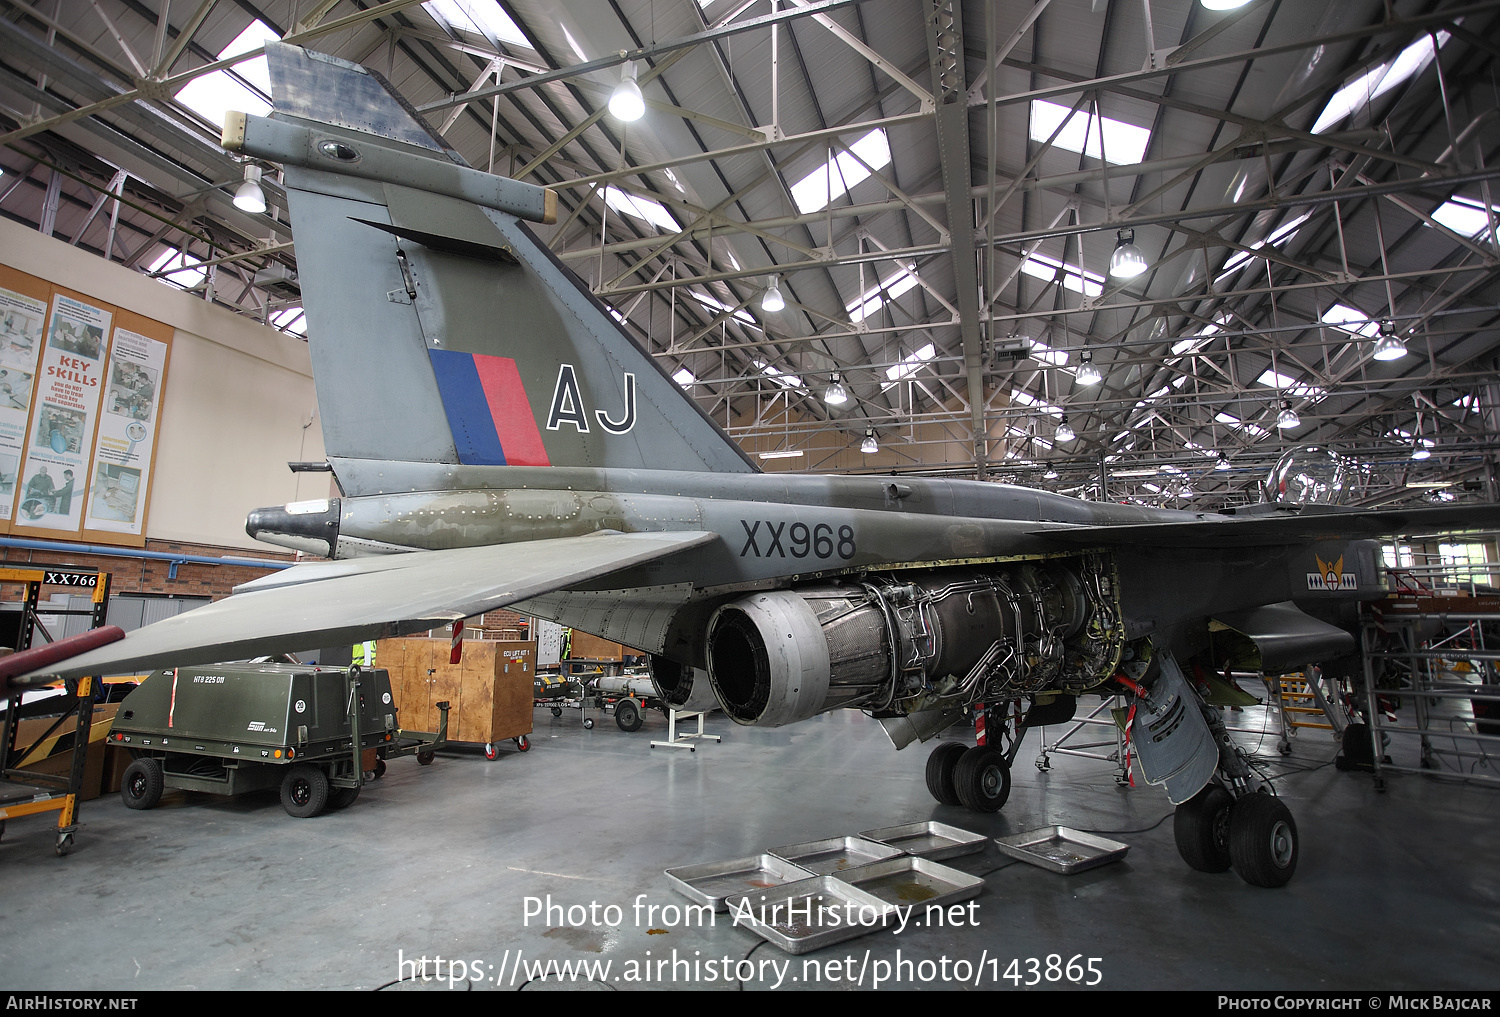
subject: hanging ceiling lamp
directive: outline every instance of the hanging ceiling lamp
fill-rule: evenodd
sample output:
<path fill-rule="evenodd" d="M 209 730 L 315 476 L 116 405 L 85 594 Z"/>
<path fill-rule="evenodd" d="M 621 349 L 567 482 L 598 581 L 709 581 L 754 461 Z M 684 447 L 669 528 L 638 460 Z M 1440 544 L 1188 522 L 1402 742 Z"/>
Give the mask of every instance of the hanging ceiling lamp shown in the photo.
<path fill-rule="evenodd" d="M 779 288 L 779 275 L 772 275 L 768 286 L 763 296 L 761 303 L 762 310 L 769 313 L 774 313 L 783 310 L 786 305 L 785 300 Z"/>
<path fill-rule="evenodd" d="M 1379 324 L 1379 335 L 1376 341 L 1373 354 L 1374 359 L 1384 361 L 1394 360 L 1405 356 L 1408 352 L 1404 342 L 1397 333 L 1395 323 L 1390 319 L 1382 319 Z"/>
<path fill-rule="evenodd" d="M 1068 423 L 1067 415 L 1064 414 L 1056 429 L 1054 436 L 1056 442 L 1064 443 L 1073 441 L 1077 435 Z"/>
<path fill-rule="evenodd" d="M 1214 467 L 1214 471 L 1226 471 L 1232 468 L 1232 465 L 1228 459 L 1222 452 L 1218 454 Z"/>
<path fill-rule="evenodd" d="M 1047 480 L 1054 480 L 1058 479 L 1059 475 L 1055 468 L 1049 466 L 1043 475 L 1043 478 Z"/>
<path fill-rule="evenodd" d="M 1092 363 L 1092 354 L 1086 351 L 1081 354 L 1080 365 L 1076 373 L 1076 382 L 1082 386 L 1092 386 L 1101 382 L 1102 376 L 1098 368 Z"/>
<path fill-rule="evenodd" d="M 1283 400 L 1282 407 L 1276 421 L 1277 429 L 1288 430 L 1300 426 L 1300 419 L 1289 400 Z"/>
<path fill-rule="evenodd" d="M 237 190 L 233 199 L 233 204 L 243 211 L 255 214 L 264 213 L 267 207 L 264 192 L 261 186 L 262 171 L 259 166 L 247 163 L 244 168 L 244 181 Z"/>
<path fill-rule="evenodd" d="M 841 406 L 848 402 L 849 398 L 848 391 L 840 379 L 840 375 L 836 371 L 831 378 L 831 382 L 824 391 L 823 397 L 825 402 L 831 406 Z"/>
<path fill-rule="evenodd" d="M 643 116 L 645 108 L 643 96 L 636 79 L 637 73 L 634 61 L 628 61 L 623 65 L 620 83 L 615 88 L 608 102 L 609 111 L 617 119 L 628 122 L 638 120 Z"/>
<path fill-rule="evenodd" d="M 1149 266 L 1142 252 L 1134 243 L 1134 229 L 1122 229 L 1117 231 L 1117 245 L 1111 256 L 1109 264 L 1109 275 L 1114 278 L 1121 279 L 1135 278 L 1146 272 Z"/>
<path fill-rule="evenodd" d="M 873 428 L 866 430 L 860 446 L 860 451 L 865 454 L 872 454 L 879 451 L 879 446 Z"/>

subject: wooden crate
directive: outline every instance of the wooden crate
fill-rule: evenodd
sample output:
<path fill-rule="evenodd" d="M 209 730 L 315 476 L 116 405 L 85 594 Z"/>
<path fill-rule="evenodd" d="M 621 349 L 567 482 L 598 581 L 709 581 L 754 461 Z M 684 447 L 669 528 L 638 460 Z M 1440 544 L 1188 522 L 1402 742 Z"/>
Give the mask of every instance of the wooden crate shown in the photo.
<path fill-rule="evenodd" d="M 536 643 L 465 640 L 461 663 L 450 665 L 450 640 L 411 638 L 378 641 L 375 666 L 388 670 L 402 729 L 435 732 L 439 722 L 438 702 L 450 702 L 448 738 L 452 741 L 493 743 L 531 733 Z"/>
<path fill-rule="evenodd" d="M 580 660 L 621 661 L 625 650 L 621 644 L 574 629 L 573 633 L 570 652 L 570 659 Z"/>

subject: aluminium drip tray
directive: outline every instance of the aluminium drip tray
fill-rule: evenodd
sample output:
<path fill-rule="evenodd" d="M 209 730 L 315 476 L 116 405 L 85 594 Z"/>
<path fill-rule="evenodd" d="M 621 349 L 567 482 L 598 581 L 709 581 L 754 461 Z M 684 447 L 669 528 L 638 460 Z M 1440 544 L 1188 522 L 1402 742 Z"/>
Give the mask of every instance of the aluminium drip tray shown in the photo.
<path fill-rule="evenodd" d="M 915 905 L 922 914 L 926 907 L 949 905 L 978 895 L 985 885 L 982 877 L 968 874 L 925 858 L 907 855 L 846 870 L 838 874 L 838 879 L 885 902 L 906 909 Z"/>
<path fill-rule="evenodd" d="M 904 853 L 902 849 L 861 837 L 847 836 L 807 842 L 771 849 L 771 854 L 807 869 L 818 875 L 835 875 L 847 869 L 899 856 Z"/>
<path fill-rule="evenodd" d="M 996 839 L 995 844 L 1003 853 L 1057 873 L 1069 875 L 1107 864 L 1122 859 L 1130 848 L 1127 844 L 1060 826 L 1053 826 Z"/>
<path fill-rule="evenodd" d="M 742 905 L 737 899 L 731 910 L 737 924 L 748 928 L 784 951 L 793 954 L 803 954 L 882 929 L 895 920 L 893 906 L 875 896 L 832 876 L 823 875 L 787 884 L 747 899 Z"/>
<path fill-rule="evenodd" d="M 911 855 L 936 861 L 982 851 L 987 840 L 986 836 L 934 821 L 927 821 L 862 832 L 861 837 L 888 845 Z"/>
<path fill-rule="evenodd" d="M 772 854 L 761 854 L 728 861 L 703 863 L 664 870 L 675 890 L 692 900 L 713 907 L 716 912 L 728 910 L 728 901 L 748 896 L 753 900 L 762 894 L 783 884 L 805 879 L 815 875 L 809 870 Z"/>

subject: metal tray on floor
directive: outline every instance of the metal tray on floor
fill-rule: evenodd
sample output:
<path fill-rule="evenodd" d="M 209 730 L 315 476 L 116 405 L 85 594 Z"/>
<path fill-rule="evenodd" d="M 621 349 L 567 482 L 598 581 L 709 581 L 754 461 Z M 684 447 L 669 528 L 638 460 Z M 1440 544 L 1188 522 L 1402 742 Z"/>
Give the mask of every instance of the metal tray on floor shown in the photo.
<path fill-rule="evenodd" d="M 940 860 L 982 851 L 987 840 L 986 836 L 934 821 L 922 822 L 862 832 L 859 836 L 891 846 L 911 855 L 932 860 Z"/>
<path fill-rule="evenodd" d="M 835 875 L 846 869 L 892 858 L 904 853 L 901 849 L 862 837 L 846 836 L 802 843 L 770 849 L 772 854 L 819 875 Z"/>
<path fill-rule="evenodd" d="M 756 904 L 740 923 L 789 954 L 803 954 L 882 929 L 896 919 L 890 904 L 836 877 L 823 875 L 783 885 L 766 894 L 764 902 Z M 879 918 L 875 924 L 865 924 L 861 919 Z M 790 909 L 796 911 L 795 917 L 788 917 Z"/>
<path fill-rule="evenodd" d="M 904 908 L 915 905 L 922 908 L 933 905 L 945 906 L 976 896 L 984 887 L 984 879 L 921 857 L 906 855 L 839 872 L 838 879 L 885 902 Z"/>
<path fill-rule="evenodd" d="M 1126 844 L 1061 826 L 1051 826 L 1024 833 L 996 839 L 997 846 L 1003 853 L 1057 873 L 1072 874 L 1114 862 L 1124 857 L 1130 846 Z"/>
<path fill-rule="evenodd" d="M 728 911 L 727 900 L 748 896 L 754 901 L 762 894 L 781 885 L 813 877 L 814 872 L 769 853 L 727 861 L 704 863 L 665 870 L 665 874 L 676 891 L 692 900 L 713 907 L 715 911 Z"/>

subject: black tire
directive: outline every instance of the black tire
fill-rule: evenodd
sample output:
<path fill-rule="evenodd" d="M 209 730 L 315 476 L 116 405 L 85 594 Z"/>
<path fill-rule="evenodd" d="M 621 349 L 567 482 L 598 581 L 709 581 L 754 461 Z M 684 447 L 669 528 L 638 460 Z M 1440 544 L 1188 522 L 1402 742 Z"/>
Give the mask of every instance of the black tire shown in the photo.
<path fill-rule="evenodd" d="M 1342 751 L 1336 760 L 1336 769 L 1373 771 L 1373 750 L 1369 725 L 1362 723 L 1351 723 L 1345 729 L 1341 738 Z"/>
<path fill-rule="evenodd" d="M 344 809 L 351 805 L 358 799 L 361 789 L 357 786 L 352 788 L 342 787 L 332 787 L 329 791 L 327 803 L 327 811 L 334 811 Z"/>
<path fill-rule="evenodd" d="M 1237 799 L 1230 810 L 1229 845 L 1233 868 L 1250 885 L 1272 888 L 1285 885 L 1295 872 L 1299 855 L 1296 824 L 1289 810 L 1280 799 L 1265 793 L 1254 793 Z"/>
<path fill-rule="evenodd" d="M 383 777 L 387 770 L 387 765 L 384 758 L 377 758 L 373 772 L 375 780 Z"/>
<path fill-rule="evenodd" d="M 60 858 L 70 853 L 74 845 L 74 835 L 71 833 L 65 833 L 58 836 L 55 848 L 55 852 Z"/>
<path fill-rule="evenodd" d="M 492 743 L 484 743 L 483 752 L 486 759 L 492 761 L 497 759 L 499 755 L 499 749 Z"/>
<path fill-rule="evenodd" d="M 120 794 L 124 803 L 128 808 L 139 810 L 151 809 L 158 804 L 164 789 L 164 774 L 160 763 L 155 758 L 143 757 L 131 762 L 123 775 Z"/>
<path fill-rule="evenodd" d="M 416 758 L 419 764 L 423 766 L 431 765 L 435 758 L 435 752 L 432 750 L 421 750 L 416 753 Z"/>
<path fill-rule="evenodd" d="M 615 717 L 617 725 L 622 731 L 631 732 L 639 730 L 643 722 L 641 711 L 632 700 L 626 700 L 619 703 L 616 708 Z"/>
<path fill-rule="evenodd" d="M 294 818 L 309 818 L 322 813 L 329 803 L 330 787 L 326 774 L 318 767 L 309 763 L 294 763 L 283 780 L 280 793 L 282 803 L 287 813 Z"/>
<path fill-rule="evenodd" d="M 550 708 L 552 716 L 557 717 L 561 717 L 563 714 L 563 708 L 554 706 Z"/>
<path fill-rule="evenodd" d="M 955 806 L 962 804 L 955 786 L 954 779 L 955 768 L 960 757 L 964 755 L 968 747 L 958 742 L 942 742 L 932 750 L 926 765 L 926 784 L 931 795 L 941 804 Z"/>
<path fill-rule="evenodd" d="M 1000 810 L 1008 798 L 1011 787 L 1010 767 L 1003 752 L 991 746 L 977 746 L 966 751 L 959 758 L 954 770 L 954 785 L 961 803 L 974 811 L 992 813 Z"/>
<path fill-rule="evenodd" d="M 1179 854 L 1190 867 L 1201 872 L 1218 873 L 1228 871 L 1232 863 L 1229 845 L 1230 815 L 1234 801 L 1233 796 L 1221 786 L 1211 783 L 1188 801 L 1176 807 L 1174 818 L 1174 835 Z"/>
<path fill-rule="evenodd" d="M 523 753 L 529 751 L 531 744 L 528 736 L 523 735 L 513 740 L 513 741 L 519 751 Z"/>
<path fill-rule="evenodd" d="M 593 718 L 584 718 L 581 725 L 587 730 L 591 730 L 595 725 Z"/>

